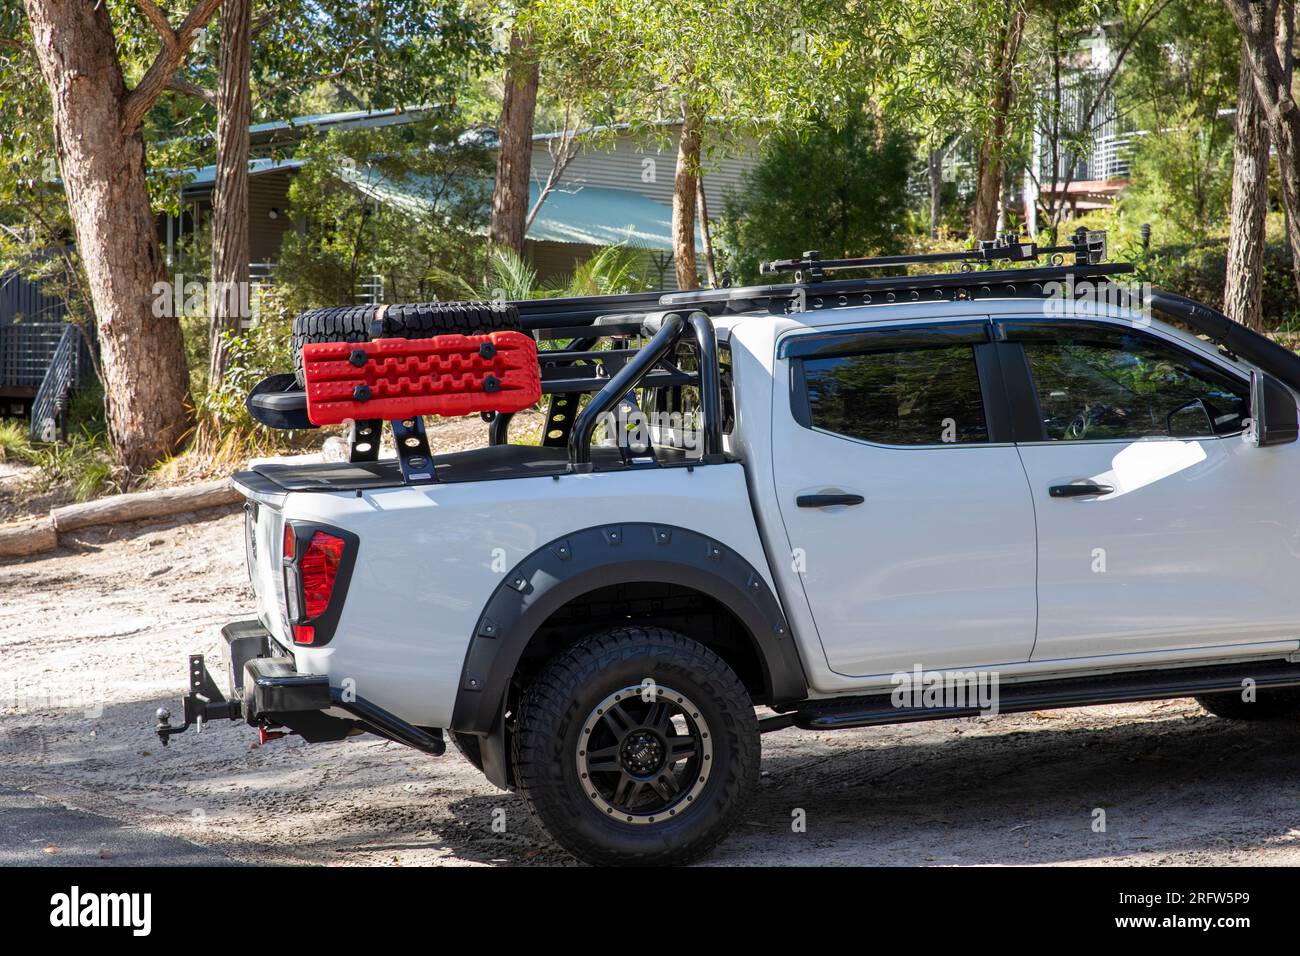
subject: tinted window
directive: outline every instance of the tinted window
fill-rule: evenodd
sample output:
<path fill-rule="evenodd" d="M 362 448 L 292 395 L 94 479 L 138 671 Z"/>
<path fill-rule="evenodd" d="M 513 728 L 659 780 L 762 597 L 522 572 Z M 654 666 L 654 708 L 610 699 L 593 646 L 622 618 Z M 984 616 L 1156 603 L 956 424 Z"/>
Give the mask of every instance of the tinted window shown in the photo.
<path fill-rule="evenodd" d="M 884 444 L 919 445 L 986 442 L 988 437 L 980 386 L 972 347 L 966 344 L 931 348 L 915 348 L 869 352 L 837 357 L 804 360 L 804 375 L 813 426 L 847 436 Z"/>
<path fill-rule="evenodd" d="M 1049 440 L 1134 439 L 1148 437 L 1198 438 L 1239 432 L 1249 412 L 1248 387 L 1196 356 L 1146 337 L 1117 331 L 1055 327 L 1034 334 L 1024 342 Z"/>

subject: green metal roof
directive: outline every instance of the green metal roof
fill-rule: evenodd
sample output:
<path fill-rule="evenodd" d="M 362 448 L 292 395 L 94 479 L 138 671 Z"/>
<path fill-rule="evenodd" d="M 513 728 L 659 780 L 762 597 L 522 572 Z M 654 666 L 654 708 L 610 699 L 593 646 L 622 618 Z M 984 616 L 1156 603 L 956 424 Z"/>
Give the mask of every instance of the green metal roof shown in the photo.
<path fill-rule="evenodd" d="M 646 249 L 671 251 L 671 207 L 634 192 L 593 186 L 566 187 L 562 184 L 549 194 L 526 237 L 534 241 L 604 246 L 622 244 Z M 412 177 L 399 182 L 370 170 L 339 168 L 338 175 L 360 192 L 377 201 L 414 215 L 426 215 L 433 206 L 427 181 Z M 541 191 L 538 183 L 529 183 L 530 209 Z"/>
<path fill-rule="evenodd" d="M 425 104 L 411 107 L 374 110 L 359 110 L 297 116 L 287 120 L 262 122 L 250 125 L 249 132 L 252 139 L 279 132 L 327 127 L 338 128 L 377 127 L 403 124 L 422 119 L 440 108 L 437 104 Z"/>
<path fill-rule="evenodd" d="M 635 192 L 594 186 L 566 186 L 562 183 L 547 198 L 527 235 L 532 241 L 603 246 L 622 244 L 654 251 L 671 251 L 671 207 Z M 335 174 L 363 195 L 413 216 L 426 216 L 433 210 L 432 189 L 427 179 L 410 176 L 399 181 L 366 168 L 336 167 Z M 304 163 L 303 159 L 250 159 L 249 176 L 298 170 Z M 203 192 L 214 187 L 215 165 L 188 170 L 191 177 L 184 186 L 186 192 Z M 534 182 L 529 187 L 530 209 L 540 193 L 540 186 Z"/>
<path fill-rule="evenodd" d="M 250 177 L 286 170 L 296 170 L 304 165 L 304 161 L 290 158 L 285 159 L 259 158 L 250 160 L 248 164 Z M 185 190 L 202 190 L 211 189 L 215 184 L 216 165 L 203 166 L 181 171 L 189 176 L 184 185 Z"/>

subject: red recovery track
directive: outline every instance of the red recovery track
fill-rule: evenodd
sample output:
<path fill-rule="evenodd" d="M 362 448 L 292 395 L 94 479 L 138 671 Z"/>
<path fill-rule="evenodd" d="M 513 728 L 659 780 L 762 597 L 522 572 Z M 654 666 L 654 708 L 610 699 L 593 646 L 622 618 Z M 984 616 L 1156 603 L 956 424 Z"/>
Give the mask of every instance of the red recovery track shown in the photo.
<path fill-rule="evenodd" d="M 429 414 L 451 416 L 483 411 L 512 412 L 527 408 L 540 400 L 541 388 L 536 342 L 528 335 L 515 331 L 501 331 L 483 335 L 444 335 L 423 339 L 385 338 L 362 343 L 312 343 L 302 349 L 309 419 L 315 425 L 339 424 L 348 419 L 402 420 Z"/>

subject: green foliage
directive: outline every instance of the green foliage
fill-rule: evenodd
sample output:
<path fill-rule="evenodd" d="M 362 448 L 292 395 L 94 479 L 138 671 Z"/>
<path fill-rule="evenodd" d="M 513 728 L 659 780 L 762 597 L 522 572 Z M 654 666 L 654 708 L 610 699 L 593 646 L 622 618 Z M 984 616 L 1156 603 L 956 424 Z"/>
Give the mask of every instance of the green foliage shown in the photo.
<path fill-rule="evenodd" d="M 0 44 L 0 274 L 15 270 L 52 297 L 63 299 L 69 306 L 71 319 L 85 324 L 91 312 L 77 256 L 69 244 L 71 222 L 62 185 L 52 130 L 49 124 L 48 94 L 30 49 L 30 33 L 20 5 L 0 1 L 0 37 L 12 38 L 13 44 Z M 24 316 L 32 320 L 49 320 L 44 316 Z"/>
<path fill-rule="evenodd" d="M 896 131 L 881 131 L 865 110 L 851 113 L 839 129 L 827 124 L 816 125 L 806 132 L 780 134 L 772 140 L 739 195 L 728 196 L 716 236 L 732 273 L 740 282 L 757 281 L 759 260 L 790 257 L 808 249 L 817 249 L 827 258 L 897 252 L 906 238 L 901 225 L 907 206 L 907 184 L 913 149 L 907 139 Z"/>
<path fill-rule="evenodd" d="M 1107 231 L 1110 244 L 1109 258 L 1114 261 L 1131 262 L 1135 268 L 1135 279 L 1195 299 L 1217 309 L 1223 309 L 1228 239 L 1222 234 L 1199 240 L 1187 239 L 1167 224 L 1135 215 L 1138 208 L 1134 203 L 1121 202 L 1117 208 L 1095 212 L 1069 224 Z M 1262 316 L 1265 329 L 1271 331 L 1290 331 L 1300 317 L 1300 310 L 1289 248 L 1285 238 L 1281 213 L 1271 213 L 1267 219 L 1262 284 Z M 1152 226 L 1151 248 L 1144 248 L 1139 231 L 1144 221 Z"/>
<path fill-rule="evenodd" d="M 1226 268 L 1226 240 L 1216 239 L 1200 245 L 1180 244 L 1155 247 L 1142 262 L 1142 270 L 1153 285 L 1177 292 L 1218 309 L 1223 309 Z M 1264 260 L 1262 318 L 1265 330 L 1284 331 L 1293 328 L 1298 312 L 1295 281 L 1291 266 L 1290 252 L 1282 236 L 1276 236 L 1265 245 Z"/>
<path fill-rule="evenodd" d="M 71 433 L 66 441 L 31 445 L 23 460 L 37 468 L 40 473 L 33 486 L 40 491 L 60 486 L 67 488 L 76 502 L 122 491 L 125 485 L 125 471 L 116 463 L 104 434 L 85 427 Z"/>
<path fill-rule="evenodd" d="M 330 110 L 378 109 L 454 102 L 469 70 L 486 63 L 490 55 L 487 13 L 480 5 L 452 0 L 271 0 L 256 12 L 269 15 L 269 25 L 256 36 L 252 59 L 254 101 L 262 114 L 279 118 L 306 112 Z"/>
<path fill-rule="evenodd" d="M 453 297 L 471 300 L 500 300 L 511 301 L 540 297 L 541 293 L 537 285 L 537 272 L 526 261 L 509 249 L 499 248 L 493 250 L 489 260 L 487 277 L 483 285 L 477 285 L 463 276 L 448 272 L 440 272 L 439 277 L 449 288 Z"/>
<path fill-rule="evenodd" d="M 31 464 L 33 460 L 34 452 L 26 422 L 14 420 L 0 420 L 0 462 L 14 461 Z"/>
<path fill-rule="evenodd" d="M 656 3 L 645 0 L 535 0 L 521 9 L 517 22 L 530 29 L 544 58 L 546 82 L 595 121 L 618 118 L 643 128 L 663 130 L 657 123 L 666 117 L 692 116 L 725 119 L 705 137 L 706 150 L 719 135 L 780 129 L 806 122 L 817 104 L 834 102 L 827 79 L 849 45 L 847 35 L 819 28 L 819 15 L 829 4 L 805 0 L 793 6 L 768 3 L 764 0 L 734 0 L 721 4 L 703 0 Z"/>
<path fill-rule="evenodd" d="M 489 274 L 482 286 L 447 272 L 440 276 L 456 297 L 477 300 L 517 300 L 571 296 L 620 294 L 646 290 L 651 287 L 649 277 L 643 269 L 645 260 L 643 251 L 621 245 L 603 247 L 576 267 L 574 273 L 544 286 L 539 286 L 536 271 L 524 260 L 508 249 L 494 249 L 489 265 Z"/>
<path fill-rule="evenodd" d="M 1158 18 L 1132 40 L 1132 48 L 1115 88 L 1139 128 L 1155 128 L 1180 122 L 1174 107 L 1183 106 L 1206 118 L 1235 103 L 1240 59 L 1240 35 L 1223 5 L 1195 0 L 1169 0 Z"/>
<path fill-rule="evenodd" d="M 1158 224 L 1165 236 L 1176 242 L 1201 242 L 1225 227 L 1228 221 L 1232 174 L 1232 131 L 1230 125 L 1221 120 L 1203 121 L 1193 114 L 1184 112 L 1183 123 L 1155 131 L 1141 139 L 1133 155 L 1130 186 L 1124 192 L 1120 203 L 1128 220 Z"/>
<path fill-rule="evenodd" d="M 1231 192 L 1233 117 L 1221 112 L 1236 102 L 1241 37 L 1222 4 L 1185 0 L 1171 0 L 1160 18 L 1134 40 L 1132 51 L 1117 84 L 1117 95 L 1134 127 L 1149 131 L 1135 146 L 1130 184 L 1122 204 L 1123 215 L 1133 221 L 1148 221 L 1159 228 L 1164 243 L 1202 242 L 1226 224 Z"/>
<path fill-rule="evenodd" d="M 98 434 L 106 433 L 106 411 L 104 403 L 104 391 L 101 383 L 93 378 L 84 385 L 74 390 L 71 394 L 67 416 L 70 426 L 80 429 L 85 429 Z"/>
<path fill-rule="evenodd" d="M 646 260 L 644 251 L 623 245 L 617 245 L 601 248 L 587 260 L 576 267 L 574 273 L 565 279 L 558 287 L 558 295 L 565 296 L 607 295 L 644 291 L 650 288 L 649 277 L 645 271 Z"/>
<path fill-rule="evenodd" d="M 256 314 L 249 329 L 225 333 L 230 363 L 220 389 L 210 389 L 207 382 L 209 325 L 207 316 L 202 314 L 188 315 L 181 318 L 191 379 L 191 389 L 196 398 L 196 410 L 201 421 L 214 423 L 222 430 L 236 433 L 257 448 L 268 443 L 268 434 L 249 417 L 245 404 L 249 391 L 264 378 L 294 368 L 291 346 L 292 313 L 285 307 L 282 290 L 273 286 L 256 303 Z M 270 439 L 272 445 L 280 443 Z"/>
<path fill-rule="evenodd" d="M 428 301 L 447 291 L 443 275 L 474 275 L 481 269 L 490 187 L 491 156 L 480 146 L 462 139 L 451 114 L 399 127 L 335 132 L 302 144 L 297 156 L 307 160 L 290 190 L 291 216 L 304 222 L 304 230 L 285 235 L 277 278 L 289 311 L 352 302 L 364 277 L 382 275 L 386 301 Z M 371 197 L 382 193 L 385 202 Z"/>

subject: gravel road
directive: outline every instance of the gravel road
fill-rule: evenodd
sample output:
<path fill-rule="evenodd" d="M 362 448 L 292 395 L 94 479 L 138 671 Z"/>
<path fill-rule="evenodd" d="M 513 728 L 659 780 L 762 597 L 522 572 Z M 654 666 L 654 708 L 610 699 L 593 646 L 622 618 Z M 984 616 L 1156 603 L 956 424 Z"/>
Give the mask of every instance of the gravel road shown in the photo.
<path fill-rule="evenodd" d="M 177 850 L 177 860 L 386 865 L 571 864 L 530 817 L 519 798 L 495 790 L 454 751 L 437 759 L 370 737 L 310 746 L 283 739 L 259 748 L 249 727 L 224 721 L 161 746 L 150 731 L 156 707 L 175 704 L 185 684 L 188 653 L 220 654 L 219 626 L 253 611 L 243 563 L 242 517 L 229 510 L 81 533 L 41 560 L 0 563 L 0 794 L 29 814 L 54 802 L 95 816 L 92 837 L 75 820 L 44 816 L 35 836 L 21 826 L 0 827 L 0 862 L 57 858 L 64 843 L 84 859 L 87 840 L 104 844 L 103 866 L 144 859 L 114 833 L 156 837 L 158 852 Z M 1300 721 L 1240 726 L 1206 715 L 1190 700 L 824 733 L 785 730 L 764 737 L 763 783 L 737 831 L 705 862 L 718 865 L 1242 864 L 1300 864 Z M 503 833 L 492 827 L 498 809 L 505 810 Z"/>

